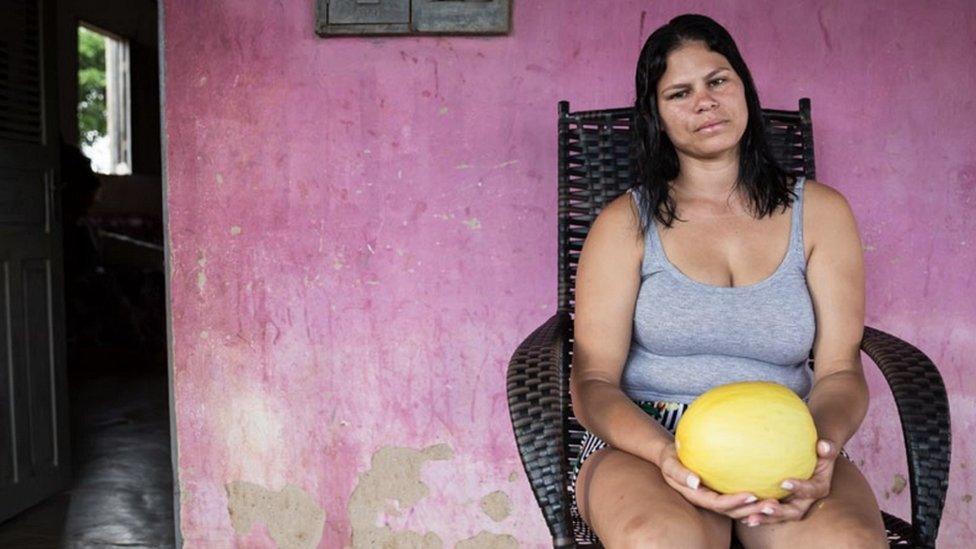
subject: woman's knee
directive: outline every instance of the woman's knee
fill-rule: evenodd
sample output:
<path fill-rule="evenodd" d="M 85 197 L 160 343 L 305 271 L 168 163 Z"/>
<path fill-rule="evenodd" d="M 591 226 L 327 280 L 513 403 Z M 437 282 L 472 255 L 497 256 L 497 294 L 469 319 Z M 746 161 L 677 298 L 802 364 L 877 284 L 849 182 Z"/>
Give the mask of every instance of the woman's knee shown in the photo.
<path fill-rule="evenodd" d="M 879 527 L 867 521 L 854 521 L 837 530 L 844 533 L 840 535 L 850 547 L 855 547 L 869 549 L 873 548 L 884 549 L 889 547 L 886 532 L 883 526 Z"/>
<path fill-rule="evenodd" d="M 709 529 L 701 517 L 682 513 L 668 513 L 663 516 L 654 516 L 642 513 L 630 517 L 622 522 L 616 536 L 611 540 L 604 540 L 606 546 L 630 548 L 699 548 L 728 547 L 729 540 L 711 539 Z"/>
<path fill-rule="evenodd" d="M 830 528 L 811 537 L 808 547 L 854 547 L 868 549 L 885 549 L 889 547 L 886 532 L 883 525 L 879 526 L 875 521 L 853 517 L 851 519 L 836 522 Z"/>

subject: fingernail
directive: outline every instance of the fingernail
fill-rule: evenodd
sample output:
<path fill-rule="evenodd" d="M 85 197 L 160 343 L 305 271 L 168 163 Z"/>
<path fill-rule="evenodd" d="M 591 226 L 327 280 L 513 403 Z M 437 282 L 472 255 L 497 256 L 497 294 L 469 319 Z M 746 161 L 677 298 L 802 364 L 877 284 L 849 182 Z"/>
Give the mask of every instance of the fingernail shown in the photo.
<path fill-rule="evenodd" d="M 767 506 L 762 508 L 761 512 L 766 515 L 770 515 L 774 514 L 774 513 L 773 509 Z"/>
<path fill-rule="evenodd" d="M 758 499 L 755 495 L 751 495 L 746 499 L 744 503 L 748 504 L 751 503 L 758 501 Z"/>
<path fill-rule="evenodd" d="M 781 484 L 782 489 L 791 490 L 794 488 L 794 484 L 792 482 L 788 481 L 783 481 Z"/>
<path fill-rule="evenodd" d="M 747 526 L 752 527 L 758 526 L 759 523 L 758 520 L 750 520 L 747 522 Z"/>
<path fill-rule="evenodd" d="M 688 487 L 694 490 L 698 489 L 700 483 L 700 479 L 694 474 L 690 474 L 686 479 L 686 483 Z"/>
<path fill-rule="evenodd" d="M 821 453 L 827 453 L 830 451 L 831 447 L 830 443 L 826 441 L 819 441 L 819 446 Z"/>

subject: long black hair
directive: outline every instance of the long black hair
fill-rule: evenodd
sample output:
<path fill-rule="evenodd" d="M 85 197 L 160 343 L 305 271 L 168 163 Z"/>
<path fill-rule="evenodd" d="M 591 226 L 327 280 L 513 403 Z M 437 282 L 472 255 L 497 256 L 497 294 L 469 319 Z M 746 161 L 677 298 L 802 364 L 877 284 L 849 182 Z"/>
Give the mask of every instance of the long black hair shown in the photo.
<path fill-rule="evenodd" d="M 652 226 L 654 217 L 670 228 L 674 219 L 683 220 L 677 216 L 675 202 L 669 191 L 671 183 L 679 174 L 680 166 L 674 146 L 664 130 L 657 104 L 657 84 L 667 68 L 666 60 L 669 53 L 688 42 L 701 41 L 711 50 L 724 56 L 743 82 L 748 112 L 748 123 L 739 145 L 739 173 L 735 189 L 746 191 L 754 216 L 761 219 L 782 205 L 785 210 L 796 196 L 792 191 L 793 179 L 775 160 L 767 143 L 760 102 L 751 74 L 740 54 L 734 41 L 726 29 L 709 17 L 695 14 L 684 14 L 672 19 L 649 35 L 641 51 L 636 70 L 635 129 L 638 141 L 635 189 L 643 205 L 641 218 L 642 232 Z"/>

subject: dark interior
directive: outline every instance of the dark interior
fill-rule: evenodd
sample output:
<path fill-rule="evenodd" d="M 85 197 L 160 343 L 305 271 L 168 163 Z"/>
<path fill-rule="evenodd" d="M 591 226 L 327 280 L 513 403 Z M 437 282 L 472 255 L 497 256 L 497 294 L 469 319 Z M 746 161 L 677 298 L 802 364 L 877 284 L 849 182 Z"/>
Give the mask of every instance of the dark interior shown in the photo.
<path fill-rule="evenodd" d="M 68 488 L 0 524 L 0 547 L 42 547 L 127 545 L 160 547 L 175 546 L 166 345 L 166 312 L 162 216 L 158 29 L 156 0 L 63 0 L 46 4 L 55 7 L 58 106 L 64 265 L 66 360 L 69 399 L 71 480 Z M 78 97 L 78 27 L 81 23 L 129 42 L 132 176 L 95 174 L 79 150 Z"/>

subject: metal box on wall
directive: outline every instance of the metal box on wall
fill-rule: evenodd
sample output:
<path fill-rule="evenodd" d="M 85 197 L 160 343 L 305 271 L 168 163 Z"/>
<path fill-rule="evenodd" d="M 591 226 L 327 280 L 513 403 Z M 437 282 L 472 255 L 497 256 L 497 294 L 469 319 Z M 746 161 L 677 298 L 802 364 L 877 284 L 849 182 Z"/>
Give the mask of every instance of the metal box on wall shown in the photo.
<path fill-rule="evenodd" d="M 317 0 L 316 33 L 320 36 L 380 35 L 469 34 L 480 35 L 507 34 L 511 27 L 511 0 Z"/>

